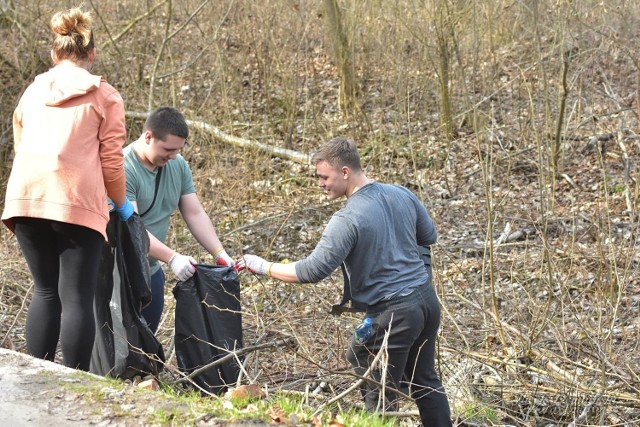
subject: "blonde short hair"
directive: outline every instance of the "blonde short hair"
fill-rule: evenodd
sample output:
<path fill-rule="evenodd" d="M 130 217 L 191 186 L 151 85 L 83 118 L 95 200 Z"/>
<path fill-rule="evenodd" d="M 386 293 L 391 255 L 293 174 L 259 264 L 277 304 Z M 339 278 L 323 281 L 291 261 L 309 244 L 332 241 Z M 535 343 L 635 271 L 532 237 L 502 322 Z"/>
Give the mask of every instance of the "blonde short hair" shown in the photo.
<path fill-rule="evenodd" d="M 311 159 L 312 164 L 316 164 L 321 161 L 326 161 L 332 168 L 337 169 L 346 166 L 356 171 L 361 170 L 361 166 L 360 157 L 355 142 L 345 137 L 335 137 L 321 146 L 312 156 Z"/>

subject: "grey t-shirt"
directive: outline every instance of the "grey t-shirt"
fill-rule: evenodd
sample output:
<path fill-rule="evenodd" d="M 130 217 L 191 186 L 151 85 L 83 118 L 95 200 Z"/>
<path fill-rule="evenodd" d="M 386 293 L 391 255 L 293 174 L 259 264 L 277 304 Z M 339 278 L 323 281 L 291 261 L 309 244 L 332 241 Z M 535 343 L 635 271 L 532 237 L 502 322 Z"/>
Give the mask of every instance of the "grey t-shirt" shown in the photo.
<path fill-rule="evenodd" d="M 143 216 L 142 220 L 147 230 L 163 244 L 166 240 L 171 215 L 178 206 L 181 195 L 195 193 L 191 169 L 183 157 L 179 155 L 174 159 L 170 160 L 163 168 L 156 198 L 150 211 Z M 124 162 L 126 177 L 126 192 L 128 199 L 137 203 L 139 213 L 144 213 L 151 205 L 154 195 L 156 177 L 158 170 L 150 171 L 144 166 L 133 148 L 133 143 L 124 148 Z M 154 257 L 149 257 L 149 261 L 152 275 L 160 268 L 159 262 Z"/>
<path fill-rule="evenodd" d="M 434 223 L 423 204 L 410 190 L 401 186 L 374 182 L 361 188 L 348 199 L 345 207 L 333 214 L 314 251 L 306 258 L 295 263 L 296 273 L 301 282 L 315 283 L 327 277 L 344 261 L 349 279 L 351 296 L 355 302 L 371 305 L 398 294 L 406 294 L 411 290 L 426 283 L 428 278 L 418 247 L 430 245 L 436 242 L 437 234 Z"/>

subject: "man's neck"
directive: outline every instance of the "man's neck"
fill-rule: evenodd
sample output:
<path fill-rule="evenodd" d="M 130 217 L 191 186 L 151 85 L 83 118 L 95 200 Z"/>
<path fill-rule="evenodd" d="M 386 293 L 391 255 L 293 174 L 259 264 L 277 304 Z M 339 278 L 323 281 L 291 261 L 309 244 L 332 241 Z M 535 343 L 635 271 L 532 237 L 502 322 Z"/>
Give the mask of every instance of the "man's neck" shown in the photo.
<path fill-rule="evenodd" d="M 147 158 L 145 154 L 146 142 L 143 135 L 133 142 L 133 147 L 132 147 L 134 151 L 141 163 L 144 167 L 151 171 L 154 171 L 158 168 L 150 162 Z"/>
<path fill-rule="evenodd" d="M 353 177 L 354 179 L 353 185 L 345 196 L 348 198 L 350 197 L 363 187 L 368 184 L 372 182 L 364 173 L 362 173 L 357 176 Z"/>

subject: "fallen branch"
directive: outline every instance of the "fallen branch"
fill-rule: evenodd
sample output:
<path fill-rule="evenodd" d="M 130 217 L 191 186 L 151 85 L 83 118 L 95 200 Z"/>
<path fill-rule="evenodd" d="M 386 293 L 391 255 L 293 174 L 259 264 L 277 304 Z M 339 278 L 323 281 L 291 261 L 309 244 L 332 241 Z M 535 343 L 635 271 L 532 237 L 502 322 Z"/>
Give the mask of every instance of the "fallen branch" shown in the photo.
<path fill-rule="evenodd" d="M 226 355 L 212 362 L 193 371 L 187 376 L 176 381 L 176 383 L 180 383 L 189 381 L 206 371 L 226 362 L 233 358 L 239 357 L 247 353 L 267 348 L 284 346 L 287 345 L 293 345 L 298 344 L 294 338 L 286 338 L 288 339 L 279 340 L 267 343 L 242 348 L 237 350 L 231 351 Z"/>
<path fill-rule="evenodd" d="M 282 158 L 303 164 L 310 164 L 310 155 L 292 150 L 276 147 L 253 140 L 238 137 L 229 134 L 210 124 L 200 121 L 186 120 L 187 124 L 193 127 L 201 129 L 212 135 L 216 140 L 244 148 L 254 148 L 269 153 L 274 156 Z M 127 111 L 126 116 L 132 118 L 141 118 L 146 119 L 150 113 Z"/>

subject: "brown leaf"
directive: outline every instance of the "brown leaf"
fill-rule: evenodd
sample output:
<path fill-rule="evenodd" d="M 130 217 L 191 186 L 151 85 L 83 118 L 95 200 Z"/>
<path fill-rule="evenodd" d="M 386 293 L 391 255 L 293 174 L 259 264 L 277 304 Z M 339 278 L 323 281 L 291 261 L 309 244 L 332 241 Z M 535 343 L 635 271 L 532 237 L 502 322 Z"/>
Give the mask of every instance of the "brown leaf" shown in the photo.
<path fill-rule="evenodd" d="M 233 399 L 258 399 L 266 397 L 266 394 L 261 388 L 258 384 L 250 384 L 246 385 L 243 385 L 236 388 L 232 389 L 228 392 L 229 397 Z"/>
<path fill-rule="evenodd" d="M 277 405 L 273 405 L 275 406 L 271 406 L 268 410 L 268 413 L 273 422 L 281 424 L 287 424 L 289 420 L 286 413 L 282 408 Z"/>

